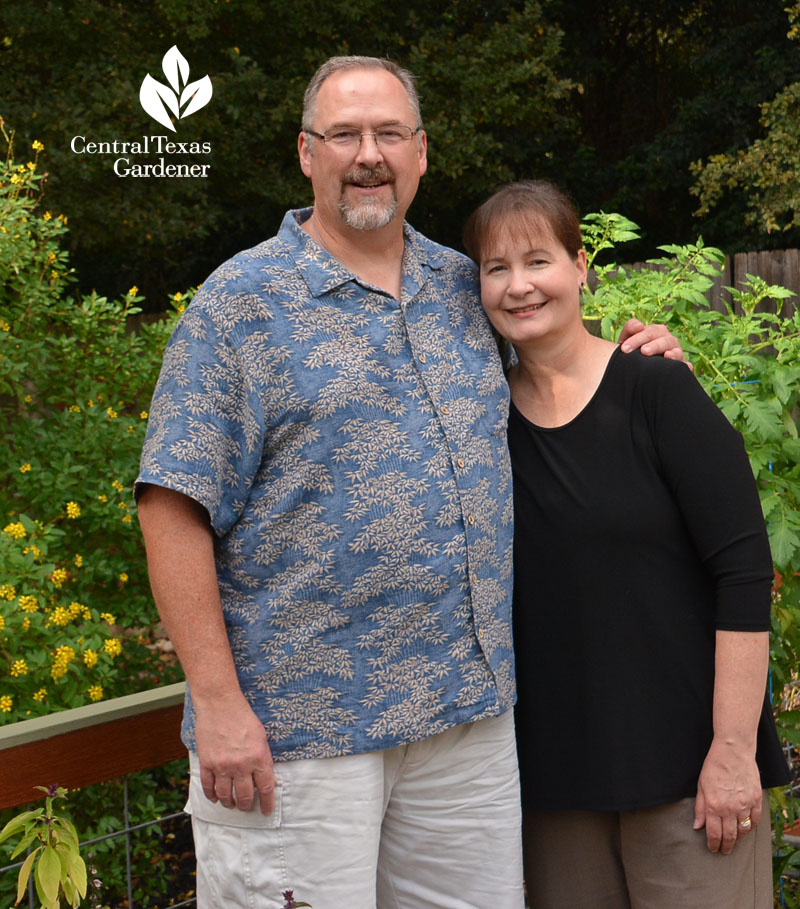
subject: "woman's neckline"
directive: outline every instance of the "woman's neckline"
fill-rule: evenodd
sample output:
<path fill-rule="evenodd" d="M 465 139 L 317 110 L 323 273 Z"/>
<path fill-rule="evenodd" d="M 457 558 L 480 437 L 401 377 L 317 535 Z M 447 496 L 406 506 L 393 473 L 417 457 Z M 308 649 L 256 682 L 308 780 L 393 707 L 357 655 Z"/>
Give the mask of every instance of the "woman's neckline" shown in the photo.
<path fill-rule="evenodd" d="M 618 345 L 611 353 L 601 375 L 600 379 L 586 403 L 569 419 L 557 426 L 542 426 L 526 416 L 511 398 L 511 407 L 525 423 L 540 432 L 554 432 L 568 428 L 581 418 L 591 407 L 608 377 L 612 364 L 621 353 L 621 349 Z"/>

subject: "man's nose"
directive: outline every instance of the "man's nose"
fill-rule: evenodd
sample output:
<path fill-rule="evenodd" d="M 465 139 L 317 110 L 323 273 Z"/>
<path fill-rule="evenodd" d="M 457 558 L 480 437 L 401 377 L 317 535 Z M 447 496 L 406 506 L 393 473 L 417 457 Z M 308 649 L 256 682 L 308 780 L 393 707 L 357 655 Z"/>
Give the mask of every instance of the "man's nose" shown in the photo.
<path fill-rule="evenodd" d="M 362 133 L 361 139 L 356 158 L 357 162 L 367 165 L 376 163 L 383 160 L 383 155 L 374 133 Z"/>

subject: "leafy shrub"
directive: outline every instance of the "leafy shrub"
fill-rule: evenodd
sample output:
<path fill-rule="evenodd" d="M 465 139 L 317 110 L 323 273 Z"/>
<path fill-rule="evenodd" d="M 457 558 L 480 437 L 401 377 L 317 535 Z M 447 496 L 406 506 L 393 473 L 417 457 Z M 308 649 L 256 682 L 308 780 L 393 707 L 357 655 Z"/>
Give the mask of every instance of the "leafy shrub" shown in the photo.
<path fill-rule="evenodd" d="M 793 293 L 750 275 L 744 290 L 729 289 L 731 302 L 724 314 L 710 309 L 705 294 L 721 271 L 724 254 L 702 244 L 659 247 L 666 255 L 650 261 L 641 272 L 614 264 L 596 266 L 596 255 L 636 236 L 636 225 L 617 214 L 587 215 L 584 232 L 590 264 L 595 266 L 596 290 L 587 295 L 584 317 L 597 322 L 604 337 L 615 340 L 630 314 L 647 322 L 664 322 L 679 338 L 707 392 L 743 436 L 757 483 L 770 538 L 776 578 L 773 594 L 771 649 L 771 679 L 778 726 L 783 738 L 800 752 L 800 711 L 792 708 L 785 695 L 786 686 L 797 682 L 800 663 L 800 439 L 797 432 L 800 415 L 800 309 L 785 317 L 764 310 L 769 300 L 779 305 Z M 784 823 L 777 823 L 780 849 L 782 828 L 800 819 L 800 799 L 773 792 L 773 807 Z M 778 868 L 792 861 L 792 849 L 785 850 Z M 800 906 L 796 896 L 784 905 Z"/>
<path fill-rule="evenodd" d="M 150 594 L 131 492 L 144 434 L 147 411 L 163 348 L 185 301 L 176 293 L 170 318 L 131 331 L 128 326 L 140 300 L 135 286 L 119 301 L 92 294 L 76 300 L 68 291 L 72 276 L 62 241 L 67 230 L 67 217 L 42 210 L 44 178 L 39 172 L 40 143 L 33 142 L 33 160 L 17 166 L 13 159 L 13 140 L 0 125 L 10 149 L 0 168 L 0 416 L 5 436 L 4 457 L 0 462 L 0 594 L 0 724 L 150 687 L 177 677 L 177 670 L 162 663 L 150 640 L 158 618 Z"/>

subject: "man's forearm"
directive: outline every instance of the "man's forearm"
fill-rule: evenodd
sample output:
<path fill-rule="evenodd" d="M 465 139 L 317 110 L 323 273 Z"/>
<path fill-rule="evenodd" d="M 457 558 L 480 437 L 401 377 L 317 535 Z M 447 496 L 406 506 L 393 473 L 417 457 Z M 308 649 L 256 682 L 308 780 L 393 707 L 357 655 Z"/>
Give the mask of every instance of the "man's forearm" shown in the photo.
<path fill-rule="evenodd" d="M 228 693 L 239 688 L 222 614 L 214 557 L 213 534 L 205 510 L 188 497 L 164 488 L 150 486 L 143 491 L 139 504 L 139 519 L 145 542 L 151 587 L 164 627 L 175 648 L 190 684 L 194 698 L 204 699 Z"/>

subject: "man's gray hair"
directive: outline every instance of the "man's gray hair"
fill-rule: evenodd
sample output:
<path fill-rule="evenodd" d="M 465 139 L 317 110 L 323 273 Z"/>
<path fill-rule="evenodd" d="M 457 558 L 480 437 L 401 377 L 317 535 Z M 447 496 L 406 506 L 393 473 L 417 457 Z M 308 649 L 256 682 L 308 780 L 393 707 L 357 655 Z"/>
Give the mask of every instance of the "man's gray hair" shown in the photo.
<path fill-rule="evenodd" d="M 317 97 L 322 84 L 328 77 L 339 71 L 362 68 L 383 69 L 395 76 L 402 84 L 408 96 L 415 122 L 411 126 L 415 128 L 422 125 L 420 102 L 413 74 L 392 61 L 384 58 L 352 55 L 332 57 L 320 66 L 310 81 L 305 92 L 301 127 L 303 131 L 313 130 Z"/>

